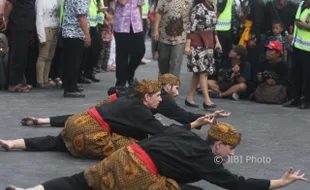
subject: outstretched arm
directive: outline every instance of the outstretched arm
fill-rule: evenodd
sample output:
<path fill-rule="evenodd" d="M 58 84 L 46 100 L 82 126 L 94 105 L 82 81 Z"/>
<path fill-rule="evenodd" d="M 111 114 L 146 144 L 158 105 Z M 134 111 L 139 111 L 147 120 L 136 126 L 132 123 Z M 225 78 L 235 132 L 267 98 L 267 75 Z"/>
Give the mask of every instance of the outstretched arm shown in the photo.
<path fill-rule="evenodd" d="M 194 121 L 200 117 L 205 115 L 200 114 L 196 114 L 189 112 L 188 112 L 182 108 L 178 105 L 176 103 L 173 99 L 168 97 L 162 96 L 163 100 L 155 111 L 170 119 L 174 120 L 182 124 L 190 123 Z"/>
<path fill-rule="evenodd" d="M 222 164 L 223 159 L 215 159 L 219 157 L 214 155 L 214 154 L 210 152 L 210 155 L 206 155 L 193 163 L 200 163 L 194 165 L 196 170 L 201 177 L 205 180 L 211 183 L 219 186 L 226 189 L 235 190 L 262 190 L 277 189 L 282 188 L 291 184 L 299 180 L 304 181 L 308 180 L 304 178 L 304 174 L 300 175 L 298 171 L 294 173 L 291 169 L 283 175 L 283 177 L 277 180 L 259 179 L 252 178 L 246 179 L 242 176 L 235 175 L 224 168 Z"/>

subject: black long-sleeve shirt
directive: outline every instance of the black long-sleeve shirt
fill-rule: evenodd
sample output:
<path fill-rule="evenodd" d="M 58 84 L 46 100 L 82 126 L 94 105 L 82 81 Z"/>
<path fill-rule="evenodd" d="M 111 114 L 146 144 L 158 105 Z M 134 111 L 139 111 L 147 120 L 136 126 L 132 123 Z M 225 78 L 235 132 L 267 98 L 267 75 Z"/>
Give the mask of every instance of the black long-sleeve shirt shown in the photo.
<path fill-rule="evenodd" d="M 157 114 L 158 113 L 168 118 L 176 121 L 182 124 L 186 124 L 190 123 L 194 121 L 200 117 L 204 115 L 200 114 L 197 114 L 189 112 L 188 112 L 182 108 L 177 104 L 173 98 L 169 97 L 169 96 L 166 91 L 163 90 L 161 94 L 162 101 L 156 109 L 152 110 L 153 114 Z"/>
<path fill-rule="evenodd" d="M 112 133 L 115 133 L 124 136 L 131 137 L 138 140 L 148 138 L 148 135 L 154 135 L 163 132 L 167 127 L 163 125 L 160 121 L 155 118 L 150 108 L 143 104 L 142 100 L 138 98 L 130 98 L 125 96 L 96 108 L 103 120 L 109 124 Z M 190 129 L 190 124 L 186 124 L 185 127 Z"/>
<path fill-rule="evenodd" d="M 250 5 L 250 10 L 249 8 L 250 13 L 248 14 L 247 19 L 253 22 L 251 29 L 251 33 L 257 35 L 255 36 L 259 37 L 261 29 L 262 21 L 263 23 L 264 11 L 264 4 L 262 0 L 251 0 L 249 1 Z"/>
<path fill-rule="evenodd" d="M 272 78 L 276 81 L 276 85 L 281 85 L 288 86 L 289 82 L 288 83 L 289 79 L 288 77 L 289 75 L 289 70 L 287 65 L 288 64 L 282 61 L 275 63 L 273 63 L 267 60 L 263 61 L 265 62 L 260 63 L 260 64 L 258 72 L 263 74 L 264 72 L 267 73 L 273 72 L 271 73 L 277 78 Z M 265 80 L 264 80 L 261 82 L 265 82 Z"/>
<path fill-rule="evenodd" d="M 143 140 L 138 143 L 152 159 L 157 168 L 160 175 L 176 180 L 179 184 L 186 183 L 190 183 L 202 180 L 205 180 L 211 183 L 230 190 L 268 190 L 270 185 L 270 180 L 260 179 L 246 179 L 241 176 L 234 175 L 224 168 L 222 164 L 216 164 L 214 161 L 215 154 L 213 154 L 210 146 L 201 138 L 189 130 L 178 126 L 171 126 L 164 132 L 147 139 Z"/>
<path fill-rule="evenodd" d="M 176 103 L 173 98 L 169 97 L 167 93 L 163 90 L 161 96 L 162 100 L 157 108 L 152 110 L 152 113 L 155 114 L 159 113 L 168 118 L 176 121 L 182 124 L 188 124 L 194 121 L 200 117 L 204 115 L 200 114 L 196 114 L 189 112 L 188 112 L 176 104 Z M 51 126 L 56 127 L 64 127 L 66 121 L 72 114 L 68 115 L 56 116 L 50 117 L 50 120 Z M 127 94 L 124 94 L 119 97 L 124 96 Z"/>

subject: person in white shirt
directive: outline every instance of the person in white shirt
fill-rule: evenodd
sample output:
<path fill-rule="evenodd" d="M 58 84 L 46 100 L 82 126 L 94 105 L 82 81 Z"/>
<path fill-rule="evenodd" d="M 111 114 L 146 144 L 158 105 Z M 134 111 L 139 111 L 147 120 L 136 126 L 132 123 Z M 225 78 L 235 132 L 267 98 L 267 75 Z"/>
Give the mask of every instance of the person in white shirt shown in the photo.
<path fill-rule="evenodd" d="M 35 8 L 36 10 L 36 24 L 37 32 L 40 44 L 39 47 L 39 55 L 36 66 L 37 82 L 37 88 L 51 88 L 55 86 L 55 84 L 49 82 L 49 74 L 51 66 L 52 59 L 54 55 L 57 43 L 59 32 L 59 28 L 60 2 L 57 0 L 36 0 Z"/>

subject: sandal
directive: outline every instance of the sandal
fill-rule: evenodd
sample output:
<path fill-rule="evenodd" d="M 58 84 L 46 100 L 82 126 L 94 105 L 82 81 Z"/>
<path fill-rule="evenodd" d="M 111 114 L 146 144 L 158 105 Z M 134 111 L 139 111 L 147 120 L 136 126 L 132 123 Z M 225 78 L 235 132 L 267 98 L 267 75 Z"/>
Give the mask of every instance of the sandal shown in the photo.
<path fill-rule="evenodd" d="M 22 126 L 27 126 L 36 125 L 40 125 L 37 118 L 33 117 L 26 117 L 22 118 L 20 123 L 21 123 Z"/>
<path fill-rule="evenodd" d="M 28 93 L 30 90 L 29 86 L 25 86 L 21 84 L 19 84 L 15 86 L 9 86 L 8 91 L 9 92 L 13 92 L 24 93 Z"/>

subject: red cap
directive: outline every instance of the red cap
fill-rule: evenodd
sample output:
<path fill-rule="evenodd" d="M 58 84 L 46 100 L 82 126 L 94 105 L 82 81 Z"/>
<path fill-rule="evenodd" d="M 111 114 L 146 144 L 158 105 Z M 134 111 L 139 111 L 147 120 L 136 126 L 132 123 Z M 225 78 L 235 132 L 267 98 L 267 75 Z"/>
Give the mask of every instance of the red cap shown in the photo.
<path fill-rule="evenodd" d="M 280 42 L 276 40 L 277 41 L 272 41 L 267 45 L 265 46 L 268 48 L 276 50 L 282 52 L 282 48 L 283 48 L 281 43 Z"/>

